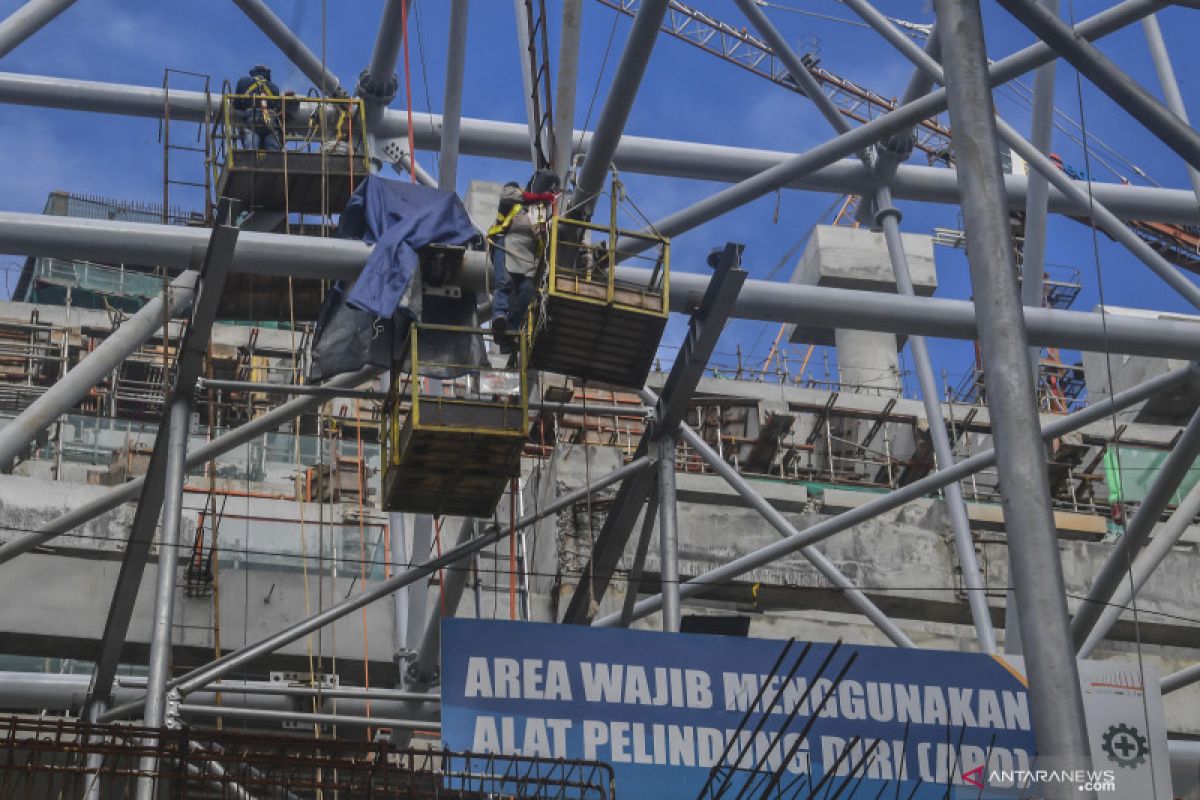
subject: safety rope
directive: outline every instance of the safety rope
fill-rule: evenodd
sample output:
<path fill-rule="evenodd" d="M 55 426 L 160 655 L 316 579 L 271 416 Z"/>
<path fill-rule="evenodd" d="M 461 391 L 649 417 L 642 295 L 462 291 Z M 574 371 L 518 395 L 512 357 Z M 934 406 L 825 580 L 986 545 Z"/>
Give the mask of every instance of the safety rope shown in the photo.
<path fill-rule="evenodd" d="M 407 136 L 410 165 L 409 174 L 411 182 L 416 183 L 417 163 L 415 152 L 415 137 L 412 104 L 410 60 L 409 52 L 407 11 L 410 0 L 401 0 L 402 36 L 403 57 L 404 61 L 405 100 L 407 119 Z"/>
<path fill-rule="evenodd" d="M 1081 76 L 1079 70 L 1075 68 L 1074 73 L 1081 132 L 1088 199 L 1088 220 L 1091 231 L 1092 247 L 1100 306 L 1106 372 L 1109 387 L 1114 386 L 1112 355 L 1107 324 L 1108 308 L 1105 295 L 1097 226 L 1095 221 L 1087 122 Z M 1137 595 L 1132 569 L 1135 553 L 1129 553 L 1125 566 L 1130 586 L 1130 606 L 1133 616 L 1133 625 L 1140 686 L 1144 688 L 1146 679 Z M 1113 447 L 1118 476 L 1123 475 L 1119 444 L 1120 430 L 1115 407 L 1109 415 L 1113 432 Z M 1128 533 L 1123 491 L 1118 500 L 1121 512 L 1119 524 L 1124 538 Z M 1148 730 L 1150 726 L 1147 693 L 1144 689 L 1141 693 L 1144 720 Z M 1152 796 L 1158 797 L 1156 771 L 1150 769 Z M 1074 0 L 1069 1 L 1070 25 L 1076 25 Z"/>

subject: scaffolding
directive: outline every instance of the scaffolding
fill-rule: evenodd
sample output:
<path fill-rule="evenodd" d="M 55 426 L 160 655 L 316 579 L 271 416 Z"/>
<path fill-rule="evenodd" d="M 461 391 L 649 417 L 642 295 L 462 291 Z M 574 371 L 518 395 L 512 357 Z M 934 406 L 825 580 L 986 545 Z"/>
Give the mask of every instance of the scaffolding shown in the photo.
<path fill-rule="evenodd" d="M 127 797 L 140 778 L 151 779 L 156 796 L 176 798 L 229 798 L 233 800 L 274 797 L 304 800 L 334 796 L 348 800 L 359 798 L 439 798 L 473 800 L 499 796 L 549 800 L 611 800 L 617 796 L 612 767 L 602 763 L 398 747 L 382 737 L 375 741 L 236 733 L 197 729 L 148 728 L 120 725 L 95 725 L 64 719 L 11 717 L 0 721 L 0 793 L 5 797 L 81 797 L 90 789 L 97 798 Z M 144 758 L 157 759 L 157 768 L 146 770 Z"/>

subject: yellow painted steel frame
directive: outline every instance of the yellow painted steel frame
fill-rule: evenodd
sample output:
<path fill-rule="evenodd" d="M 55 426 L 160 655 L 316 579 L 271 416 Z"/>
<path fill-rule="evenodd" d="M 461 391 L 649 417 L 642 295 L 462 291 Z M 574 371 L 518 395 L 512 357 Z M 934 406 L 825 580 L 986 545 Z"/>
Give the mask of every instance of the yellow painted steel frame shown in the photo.
<path fill-rule="evenodd" d="M 259 98 L 263 95 L 256 95 L 227 93 L 222 95 L 222 122 L 221 142 L 225 154 L 233 152 L 237 138 L 234 131 L 241 126 L 240 121 L 234 120 L 231 113 L 234 100 Z M 307 97 L 279 96 L 280 102 L 311 102 L 320 106 L 329 105 L 336 107 L 340 105 L 348 106 L 350 115 L 358 119 L 360 137 L 365 130 L 365 105 L 357 98 Z M 367 152 L 368 148 L 364 146 L 359 148 L 364 175 L 370 172 L 370 160 Z M 281 144 L 285 149 L 288 141 L 309 141 L 309 137 L 300 135 L 298 132 L 281 138 Z M 216 157 L 216 147 L 213 148 L 214 160 L 213 166 L 214 185 L 219 176 L 217 174 L 222 158 Z M 214 138 L 218 135 L 214 132 Z"/>
<path fill-rule="evenodd" d="M 608 226 L 556 216 L 551 218 L 550 229 L 548 295 L 562 297 L 581 302 L 597 305 L 607 305 L 651 316 L 667 317 L 669 313 L 670 253 L 670 242 L 668 238 L 648 235 L 637 232 L 618 230 L 614 223 Z M 617 301 L 615 280 L 616 270 L 612 264 L 607 271 L 606 299 L 588 297 L 580 293 L 559 291 L 557 287 L 559 240 L 559 226 L 567 226 L 608 233 L 610 253 L 621 237 L 654 243 L 662 249 L 662 262 L 663 266 L 661 295 L 662 299 L 661 310 L 657 311 Z M 640 291 L 642 295 L 657 296 L 661 294 L 648 286 Z M 574 282 L 579 283 L 580 279 L 576 277 Z"/>
<path fill-rule="evenodd" d="M 457 326 L 417 323 L 412 326 L 409 336 L 410 416 L 412 430 L 452 432 L 467 435 L 485 435 L 490 437 L 524 439 L 527 434 L 524 423 L 520 429 L 510 428 L 432 425 L 421 422 L 421 366 L 418 343 L 421 331 L 431 331 L 484 336 L 489 335 L 485 329 Z M 381 438 L 390 452 L 384 458 L 385 463 L 399 466 L 401 421 L 399 388 L 400 384 L 399 370 L 395 370 L 389 392 L 384 420 L 384 434 Z M 528 342 L 527 334 L 523 329 L 520 333 L 518 367 L 514 369 L 486 369 L 473 365 L 443 364 L 426 364 L 425 366 L 451 366 L 483 372 L 517 373 L 519 377 L 519 395 L 520 420 L 528 420 L 528 382 L 527 378 Z M 515 406 L 507 401 L 466 400 L 426 396 L 423 401 L 439 404 L 498 408 L 505 409 Z"/>

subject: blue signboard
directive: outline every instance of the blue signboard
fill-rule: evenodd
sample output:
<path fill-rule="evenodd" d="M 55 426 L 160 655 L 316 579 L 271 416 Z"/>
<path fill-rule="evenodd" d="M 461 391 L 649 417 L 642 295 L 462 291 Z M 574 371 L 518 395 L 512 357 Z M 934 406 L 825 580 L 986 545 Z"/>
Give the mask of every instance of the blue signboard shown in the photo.
<path fill-rule="evenodd" d="M 824 780 L 820 794 L 867 798 L 898 785 L 901 797 L 932 798 L 957 797 L 1021 797 L 1022 775 L 1036 768 L 1027 694 L 1020 674 L 1001 660 L 979 654 L 879 647 L 794 643 L 769 640 L 452 618 L 442 624 L 442 727 L 445 744 L 452 750 L 606 762 L 614 767 L 619 798 L 715 797 L 714 789 L 727 781 L 734 797 L 745 784 L 756 783 L 755 798 L 774 780 L 773 797 L 804 797 Z"/>

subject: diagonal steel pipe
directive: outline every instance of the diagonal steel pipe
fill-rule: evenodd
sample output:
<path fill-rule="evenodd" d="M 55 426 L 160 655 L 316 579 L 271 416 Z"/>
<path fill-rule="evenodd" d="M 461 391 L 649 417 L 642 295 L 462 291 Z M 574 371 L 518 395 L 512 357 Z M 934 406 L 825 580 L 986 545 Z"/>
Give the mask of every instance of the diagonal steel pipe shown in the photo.
<path fill-rule="evenodd" d="M 461 560 L 473 553 L 497 543 L 509 535 L 509 531 L 497 529 L 455 547 L 436 557 L 402 572 L 332 606 L 274 635 L 201 666 L 170 682 L 168 686 L 185 695 L 203 688 L 214 681 L 254 661 L 373 602 Z M 655 463 L 651 458 L 644 456 L 611 472 L 589 485 L 563 495 L 517 522 L 515 529 L 526 527 L 584 499 L 588 495 L 640 472 Z M 145 698 L 112 709 L 101 716 L 101 722 L 119 719 L 141 707 Z"/>
<path fill-rule="evenodd" d="M 785 538 L 800 535 L 799 531 L 718 454 L 686 423 L 680 423 L 679 432 L 681 438 L 705 460 L 752 508 L 760 513 L 773 528 Z M 873 622 L 895 645 L 902 647 L 915 647 L 913 641 L 824 555 L 812 546 L 805 546 L 798 551 L 828 580 L 841 591 L 842 595 L 850 605 Z"/>
<path fill-rule="evenodd" d="M 873 500 L 861 506 L 825 520 L 793 536 L 745 555 L 681 584 L 681 598 L 698 596 L 714 585 L 721 585 L 759 568 L 871 519 L 938 491 L 950 483 L 962 480 L 995 464 L 996 452 L 989 449 Z M 1048 441 L 1107 417 L 1113 413 L 1146 400 L 1200 375 L 1200 366 L 1193 364 L 1159 376 L 1067 416 L 1056 417 L 1041 428 L 1041 439 Z M 631 619 L 640 619 L 661 609 L 661 594 L 638 602 L 634 606 Z M 610 614 L 596 621 L 595 625 L 610 627 L 618 623 L 620 614 Z"/>
<path fill-rule="evenodd" d="M 1170 110 L 1160 103 L 1116 64 L 1035 0 L 998 0 L 999 4 L 1063 57 L 1134 118 L 1194 168 L 1200 169 L 1200 135 Z"/>
<path fill-rule="evenodd" d="M 996 650 L 995 637 L 964 499 L 959 485 L 953 482 L 943 491 L 968 602 L 981 650 L 990 654 Z M 781 60 L 792 77 L 839 134 L 849 132 L 850 124 L 826 95 L 779 32 L 751 0 L 737 0 L 739 7 Z M 923 337 L 913 336 L 909 343 L 913 357 L 938 466 L 947 467 L 955 461 L 945 426 L 933 423 L 943 417 L 930 357 Z M 900 213 L 892 204 L 890 192 L 884 184 L 875 192 L 876 226 L 882 226 L 898 294 L 914 297 L 915 293 L 899 227 Z M 932 81 L 918 79 L 923 73 L 918 69 L 908 87 L 914 93 L 931 88 Z M 866 14 L 875 11 L 863 0 L 845 0 L 857 13 Z M 903 152 L 911 152 L 911 145 L 905 140 L 896 145 Z M 867 165 L 871 164 L 869 153 L 859 152 L 859 158 Z M 898 162 L 898 158 L 886 158 L 893 165 Z M 930 44 L 931 48 L 939 47 L 935 38 Z M 906 132 L 896 136 L 912 135 Z"/>
<path fill-rule="evenodd" d="M 767 194 L 806 174 L 871 145 L 887 136 L 946 110 L 947 92 L 941 89 L 896 109 L 835 138 L 657 221 L 640 233 L 647 237 L 658 235 L 674 237 Z M 1054 59 L 1057 54 L 1049 46 L 1039 42 L 992 65 L 987 74 L 987 84 L 993 87 Z M 1094 36 L 1108 24 L 1118 21 L 1127 24 L 1157 10 L 1160 3 L 1138 0 L 1129 0 L 1076 26 L 1075 34 L 1087 37 Z M 640 252 L 648 247 L 646 241 L 634 239 L 620 242 L 617 246 L 622 253 L 631 254 Z"/>
<path fill-rule="evenodd" d="M 196 380 L 200 374 L 239 233 L 234 221 L 238 203 L 222 197 L 217 212 L 217 219 L 200 272 L 200 285 L 189 323 L 180 342 L 170 391 L 165 401 L 169 411 L 169 421 L 164 420 L 156 432 L 154 447 L 129 533 L 93 670 L 93 699 L 107 700 L 126 640 L 160 514 L 163 509 L 161 545 L 170 551 L 161 557 L 159 590 L 168 593 L 157 598 L 151 644 L 150 687 L 161 688 L 169 658 L 177 549 L 170 545 L 178 541 L 181 519 L 187 437 Z M 147 706 L 149 725 L 161 724 L 164 698 L 157 694 Z M 151 785 L 144 780 L 138 780 L 138 797 L 147 798 Z M 142 762 L 152 772 L 155 761 L 151 758 Z"/>
<path fill-rule="evenodd" d="M 1091 753 L 1077 663 L 1067 641 L 1069 633 L 1065 587 L 1046 465 L 1046 451 L 1039 434 L 1036 396 L 1023 311 L 1017 289 L 1015 256 L 1007 212 L 997 200 L 1003 194 L 995 109 L 987 72 L 986 44 L 979 0 L 934 0 L 944 39 L 945 82 L 958 169 L 971 287 L 977 308 L 984 375 L 991 391 L 988 400 L 1008 546 L 1009 571 L 1027 671 L 1032 726 L 1040 765 L 1053 770 L 1090 770 Z M 1075 792 L 1076 786 L 1050 785 L 1042 788 L 1052 800 L 1094 796 L 1093 791 Z"/>
<path fill-rule="evenodd" d="M 1095 224 L 1120 243 L 1195 307 L 1200 308 L 1200 288 L 1129 228 L 1085 188 L 1073 181 L 1043 153 L 997 116 L 995 122 L 999 137 L 1041 175 L 1076 205 L 1077 210 L 1093 220 Z M 864 2 L 852 0 L 854 7 L 864 19 L 915 65 L 936 81 L 942 83 L 945 77 L 941 66 L 918 47 L 888 20 Z"/>
<path fill-rule="evenodd" d="M 1200 681 L 1200 662 L 1163 677 L 1160 683 L 1160 690 L 1163 695 L 1179 690 L 1199 681 Z"/>
<path fill-rule="evenodd" d="M 263 0 L 232 0 L 238 7 L 280 50 L 307 78 L 325 94 L 334 97 L 343 97 L 347 95 L 339 80 L 287 25 L 270 8 Z"/>
<path fill-rule="evenodd" d="M 1079 658 L 1088 658 L 1092 652 L 1105 638 L 1113 626 L 1154 572 L 1170 554 L 1195 517 L 1200 514 L 1200 484 L 1198 482 L 1181 502 L 1168 520 L 1155 534 L 1152 540 L 1133 562 L 1128 572 L 1128 581 L 1124 576 L 1087 638 L 1080 647 L 1077 654 Z"/>
<path fill-rule="evenodd" d="M 1173 113 L 1190 126 L 1188 115 L 1174 70 L 1156 15 L 1149 15 L 1142 20 L 1143 30 L 1167 105 Z M 1189 165 L 1188 170 L 1189 178 L 1198 202 L 1200 202 L 1200 171 Z"/>
<path fill-rule="evenodd" d="M 669 0 L 643 0 L 634 20 L 592 135 L 586 146 L 586 154 L 577 176 L 578 196 L 574 202 L 590 202 L 602 189 L 604 181 L 615 155 L 657 37 L 660 26 L 669 6 Z"/>
<path fill-rule="evenodd" d="M 1071 636 L 1077 648 L 1084 643 L 1121 582 L 1126 578 L 1136 556 L 1146 545 L 1156 525 L 1174 497 L 1179 486 L 1200 455 L 1200 410 L 1197 410 L 1163 462 L 1158 473 L 1138 508 L 1095 577 L 1086 597 L 1081 601 L 1071 624 Z"/>
<path fill-rule="evenodd" d="M 5 56 L 68 8 L 74 4 L 75 0 L 29 0 L 0 23 L 0 57 Z"/>

